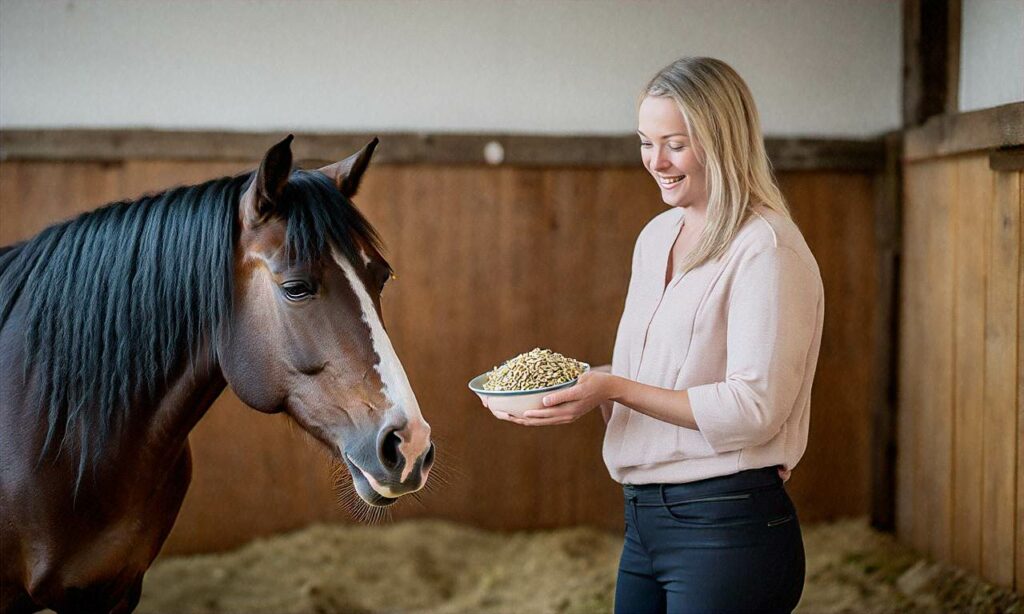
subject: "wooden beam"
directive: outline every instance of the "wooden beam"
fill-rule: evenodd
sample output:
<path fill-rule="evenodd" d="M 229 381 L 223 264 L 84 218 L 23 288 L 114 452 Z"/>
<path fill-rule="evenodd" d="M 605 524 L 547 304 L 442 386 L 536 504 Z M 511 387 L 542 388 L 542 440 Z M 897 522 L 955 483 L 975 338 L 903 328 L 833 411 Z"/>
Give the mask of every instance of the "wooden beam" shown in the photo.
<path fill-rule="evenodd" d="M 897 436 L 899 329 L 898 315 L 899 311 L 902 168 L 902 131 L 886 135 L 886 165 L 884 171 L 877 175 L 875 181 L 875 239 L 877 254 L 876 326 L 873 371 L 871 453 L 871 490 L 870 517 L 871 525 L 877 529 L 890 532 L 895 530 L 895 487 Z"/>
<path fill-rule="evenodd" d="M 924 126 L 907 131 L 903 158 L 909 162 L 984 150 L 1024 146 L 1024 102 L 1017 102 L 995 107 L 971 112 L 937 116 L 929 120 Z"/>
<path fill-rule="evenodd" d="M 960 64 L 962 29 L 962 0 L 948 0 L 947 14 L 946 67 L 946 91 L 944 113 L 949 114 L 960 112 L 959 101 Z"/>
<path fill-rule="evenodd" d="M 959 49 L 961 0 L 904 0 L 903 5 L 903 124 L 907 127 L 919 126 L 932 116 L 957 111 L 957 91 L 959 79 Z"/>
<path fill-rule="evenodd" d="M 1014 172 L 1024 170 L 1024 146 L 1002 148 L 990 152 L 989 157 L 989 168 L 994 171 L 1003 172 Z"/>
<path fill-rule="evenodd" d="M 380 136 L 381 144 L 375 155 L 375 162 L 388 164 L 501 165 L 528 167 L 585 167 L 638 166 L 640 162 L 638 143 L 634 135 L 602 136 L 547 136 L 492 134 L 336 133 L 298 133 L 293 144 L 294 157 L 303 167 L 336 160 L 357 150 L 374 136 Z M 283 137 L 284 133 L 261 133 L 96 129 L 42 130 L 11 129 L 0 131 L 0 159 L 37 160 L 113 161 L 139 159 L 210 161 L 257 161 L 271 144 Z M 786 139 L 768 138 L 765 146 L 776 170 L 840 170 L 872 172 L 884 167 L 885 153 L 882 140 Z"/>

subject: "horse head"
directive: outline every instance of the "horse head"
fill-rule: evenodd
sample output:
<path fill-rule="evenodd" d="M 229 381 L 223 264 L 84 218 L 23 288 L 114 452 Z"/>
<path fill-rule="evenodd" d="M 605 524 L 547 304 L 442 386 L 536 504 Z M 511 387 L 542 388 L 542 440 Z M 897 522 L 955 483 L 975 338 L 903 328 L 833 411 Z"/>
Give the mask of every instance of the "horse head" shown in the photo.
<path fill-rule="evenodd" d="M 217 348 L 223 374 L 241 400 L 262 413 L 286 412 L 348 466 L 357 494 L 370 505 L 387 506 L 400 496 L 419 490 L 425 483 L 435 455 L 429 428 L 385 329 L 381 309 L 381 293 L 392 274 L 374 230 L 351 202 L 377 143 L 376 139 L 350 158 L 315 171 L 292 170 L 291 135 L 269 149 L 239 200 L 232 314 Z"/>

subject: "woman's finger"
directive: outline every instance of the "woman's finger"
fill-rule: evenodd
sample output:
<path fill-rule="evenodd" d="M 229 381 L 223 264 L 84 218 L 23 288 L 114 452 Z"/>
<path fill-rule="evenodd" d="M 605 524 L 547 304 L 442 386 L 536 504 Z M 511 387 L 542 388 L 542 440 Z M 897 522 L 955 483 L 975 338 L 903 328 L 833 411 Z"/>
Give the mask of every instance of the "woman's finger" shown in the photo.
<path fill-rule="evenodd" d="M 507 413 L 491 409 L 491 412 L 495 417 L 502 420 L 511 421 L 511 416 Z"/>
<path fill-rule="evenodd" d="M 549 394 L 542 398 L 542 402 L 544 406 L 549 407 L 561 404 L 578 399 L 579 386 L 572 386 L 572 387 Z"/>
<path fill-rule="evenodd" d="M 529 419 L 543 419 L 576 415 L 579 408 L 578 403 L 570 402 L 559 404 L 550 408 L 545 409 L 529 410 L 523 413 L 523 417 Z"/>
<path fill-rule="evenodd" d="M 574 416 L 557 416 L 550 418 L 531 418 L 523 419 L 520 423 L 527 426 L 550 426 L 572 423 L 577 418 Z"/>

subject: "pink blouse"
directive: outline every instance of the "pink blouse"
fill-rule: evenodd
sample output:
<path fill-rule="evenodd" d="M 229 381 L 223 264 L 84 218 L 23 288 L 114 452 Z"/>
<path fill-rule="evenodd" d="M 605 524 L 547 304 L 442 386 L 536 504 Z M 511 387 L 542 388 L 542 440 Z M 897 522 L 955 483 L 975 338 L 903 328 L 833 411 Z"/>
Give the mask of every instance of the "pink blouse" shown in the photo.
<path fill-rule="evenodd" d="M 806 449 L 812 384 L 820 346 L 824 311 L 823 288 L 817 264 L 794 222 L 762 206 L 756 206 L 724 254 L 672 279 L 666 286 L 664 281 L 670 253 L 683 219 L 683 211 L 673 208 L 655 217 L 640 234 L 634 252 L 631 281 L 614 348 L 612 373 L 641 383 L 678 390 L 687 389 L 699 431 L 654 419 L 615 402 L 604 440 L 603 457 L 613 479 L 626 484 L 683 483 L 777 464 L 792 470 Z"/>

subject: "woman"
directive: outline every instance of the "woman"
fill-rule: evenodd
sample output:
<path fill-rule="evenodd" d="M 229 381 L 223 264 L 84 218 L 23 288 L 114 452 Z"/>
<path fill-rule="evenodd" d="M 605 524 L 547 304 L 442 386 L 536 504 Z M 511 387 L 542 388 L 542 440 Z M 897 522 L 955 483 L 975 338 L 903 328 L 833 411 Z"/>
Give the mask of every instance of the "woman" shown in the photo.
<path fill-rule="evenodd" d="M 823 316 L 823 291 L 818 268 L 772 177 L 754 102 L 742 78 L 724 62 L 707 58 L 682 58 L 658 72 L 645 89 L 638 110 L 638 127 L 643 163 L 658 184 L 668 210 L 654 218 L 639 235 L 633 255 L 632 275 L 610 370 L 598 368 L 582 376 L 576 386 L 546 396 L 544 408 L 517 418 L 496 412 L 496 417 L 529 426 L 565 424 L 600 406 L 607 424 L 603 455 L 612 477 L 624 485 L 626 536 L 618 573 L 615 612 L 791 611 L 799 601 L 804 581 L 804 552 L 798 520 L 783 483 L 806 449 L 811 388 L 820 344 Z"/>

